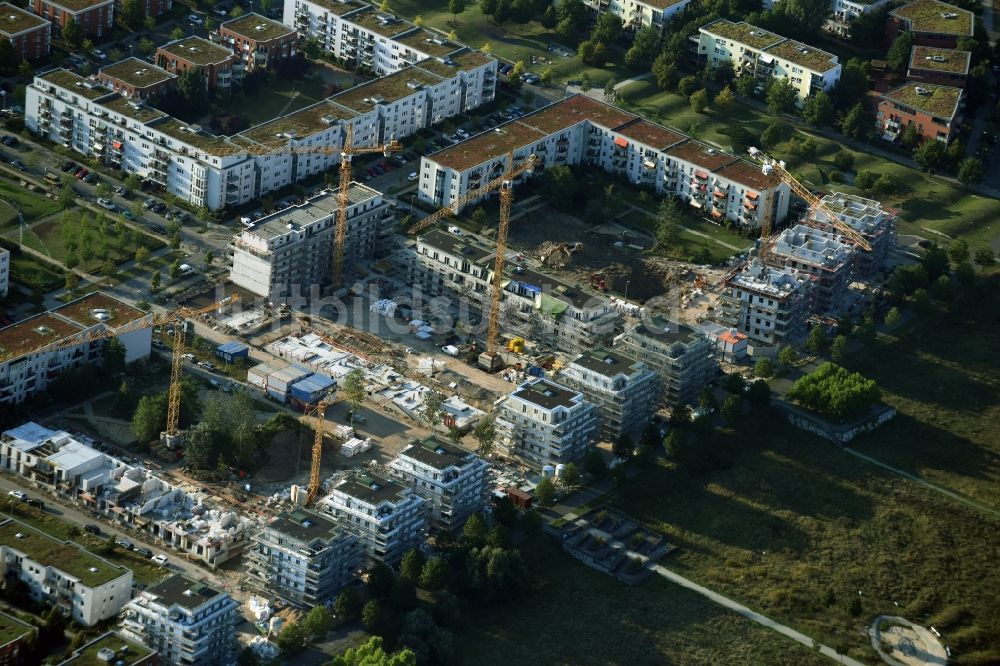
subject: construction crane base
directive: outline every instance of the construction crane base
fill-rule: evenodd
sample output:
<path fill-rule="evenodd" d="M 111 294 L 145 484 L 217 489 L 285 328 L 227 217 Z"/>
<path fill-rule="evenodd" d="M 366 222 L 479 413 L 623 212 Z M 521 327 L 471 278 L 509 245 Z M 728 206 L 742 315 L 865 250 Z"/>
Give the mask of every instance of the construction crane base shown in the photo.
<path fill-rule="evenodd" d="M 492 353 L 483 351 L 478 357 L 478 366 L 485 371 L 490 373 L 498 371 L 504 367 L 504 361 L 499 353 Z"/>

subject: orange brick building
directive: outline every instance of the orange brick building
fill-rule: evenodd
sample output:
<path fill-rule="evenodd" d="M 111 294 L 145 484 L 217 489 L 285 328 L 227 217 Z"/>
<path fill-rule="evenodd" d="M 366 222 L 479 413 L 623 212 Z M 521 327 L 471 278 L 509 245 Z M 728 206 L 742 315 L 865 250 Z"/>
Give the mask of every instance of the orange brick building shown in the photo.
<path fill-rule="evenodd" d="M 204 73 L 208 89 L 229 90 L 233 84 L 241 82 L 243 74 L 243 66 L 229 49 L 199 37 L 190 37 L 170 42 L 159 47 L 154 60 L 158 66 L 167 72 L 179 76 L 189 70 L 200 70 Z"/>
<path fill-rule="evenodd" d="M 33 13 L 52 22 L 55 36 L 60 36 L 65 25 L 70 19 L 74 19 L 82 26 L 85 37 L 92 39 L 110 36 L 113 28 L 115 0 L 32 0 Z"/>
<path fill-rule="evenodd" d="M 973 36 L 974 28 L 974 18 L 971 12 L 938 0 L 916 0 L 889 12 L 886 24 L 886 36 L 889 41 L 902 32 L 911 32 L 915 45 L 943 48 L 955 48 L 960 38 Z"/>
<path fill-rule="evenodd" d="M 295 56 L 296 52 L 297 33 L 294 29 L 260 15 L 252 13 L 219 25 L 218 36 L 220 42 L 229 47 L 245 66 L 247 72 L 268 69 L 274 69 Z"/>
<path fill-rule="evenodd" d="M 116 92 L 129 98 L 145 100 L 158 97 L 173 88 L 177 76 L 144 60 L 132 57 L 102 68 L 98 74 L 98 80 L 112 88 Z"/>
<path fill-rule="evenodd" d="M 50 40 L 51 26 L 50 22 L 14 5 L 5 2 L 0 4 L 0 37 L 8 39 L 14 48 L 18 60 L 34 60 L 48 55 L 50 51 Z"/>
<path fill-rule="evenodd" d="M 894 141 L 907 126 L 913 125 L 921 139 L 949 142 L 958 128 L 961 118 L 963 89 L 954 87 L 911 82 L 880 95 L 877 122 L 884 139 Z"/>

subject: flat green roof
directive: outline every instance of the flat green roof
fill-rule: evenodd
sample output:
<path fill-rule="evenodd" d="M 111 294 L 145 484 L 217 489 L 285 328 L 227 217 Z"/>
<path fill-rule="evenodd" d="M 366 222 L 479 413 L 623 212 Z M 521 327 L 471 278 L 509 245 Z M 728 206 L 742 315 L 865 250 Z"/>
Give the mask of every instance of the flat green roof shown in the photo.
<path fill-rule="evenodd" d="M 78 580 L 84 585 L 92 587 L 102 585 L 128 574 L 129 570 L 119 565 L 113 564 L 91 553 L 73 542 L 62 542 L 14 519 L 9 519 L 0 526 L 0 542 L 23 553 L 36 562 L 53 567 Z"/>
<path fill-rule="evenodd" d="M 41 79 L 80 95 L 91 100 L 107 95 L 110 91 L 104 85 L 93 82 L 65 69 L 59 68 L 41 75 Z"/>
<path fill-rule="evenodd" d="M 102 100 L 99 104 L 104 107 L 117 113 L 145 124 L 157 119 L 166 117 L 167 114 L 146 104 L 141 104 L 127 98 L 120 96 L 116 96 L 109 100 Z"/>
<path fill-rule="evenodd" d="M 889 15 L 904 19 L 909 22 L 909 30 L 914 32 L 961 36 L 973 36 L 974 18 L 972 13 L 956 6 L 935 0 L 918 0 L 893 10 Z"/>
<path fill-rule="evenodd" d="M 909 83 L 885 93 L 882 97 L 911 108 L 923 111 L 935 117 L 951 121 L 955 115 L 963 92 L 961 88 L 923 83 Z"/>
<path fill-rule="evenodd" d="M 530 127 L 519 121 L 513 121 L 432 154 L 429 159 L 446 168 L 461 172 L 545 138 L 547 134 L 534 127 Z"/>
<path fill-rule="evenodd" d="M 920 46 L 914 46 L 911 51 L 911 57 L 909 65 L 909 69 L 961 74 L 967 74 L 969 70 L 971 61 L 971 52 L 967 51 Z"/>
<path fill-rule="evenodd" d="M 333 103 L 324 101 L 290 114 L 256 126 L 240 133 L 242 137 L 263 146 L 274 147 L 285 145 L 290 138 L 304 138 L 326 129 L 342 120 L 348 120 L 357 116 L 357 113 Z M 280 137 L 279 135 L 291 133 L 293 137 Z"/>
<path fill-rule="evenodd" d="M 119 80 L 131 86 L 139 88 L 153 86 L 175 77 L 175 75 L 144 60 L 132 57 L 104 67 L 100 69 L 99 74 Z"/>
<path fill-rule="evenodd" d="M 179 121 L 172 117 L 167 117 L 164 121 L 156 123 L 153 128 L 165 134 L 212 155 L 223 156 L 239 152 L 240 148 L 228 142 L 226 138 L 207 134 L 203 130 L 196 132 L 188 125 Z"/>
<path fill-rule="evenodd" d="M 345 17 L 348 21 L 373 33 L 388 37 L 394 37 L 417 27 L 412 23 L 391 14 L 386 14 L 375 10 L 372 6 Z"/>
<path fill-rule="evenodd" d="M 340 16 L 359 9 L 368 5 L 366 5 L 355 1 L 343 2 L 336 0 L 310 0 L 311 4 L 314 4 L 327 10 L 338 16 Z"/>
<path fill-rule="evenodd" d="M 48 26 L 49 22 L 34 14 L 9 3 L 0 3 L 0 34 L 11 36 L 32 29 L 44 26 Z"/>
<path fill-rule="evenodd" d="M 110 631 L 81 648 L 69 659 L 63 662 L 60 666 L 106 666 L 123 662 L 127 666 L 138 664 L 153 655 L 155 651 L 133 641 L 124 638 Z M 116 658 L 109 662 L 100 660 L 97 656 L 98 652 L 105 648 L 115 651 Z M 122 647 L 127 647 L 127 651 L 123 651 Z"/>
<path fill-rule="evenodd" d="M 375 105 L 375 99 L 384 103 L 390 103 L 414 94 L 423 86 L 438 84 L 443 80 L 441 77 L 414 67 L 409 67 L 386 76 L 355 87 L 331 97 L 332 101 L 353 110 L 363 113 L 370 111 Z"/>
<path fill-rule="evenodd" d="M 700 28 L 701 30 L 726 39 L 730 39 L 757 49 L 763 49 L 786 39 L 774 33 L 745 22 L 736 23 L 725 19 L 720 19 Z"/>
<path fill-rule="evenodd" d="M 462 48 L 462 45 L 450 41 L 426 30 L 418 29 L 412 33 L 398 38 L 395 41 L 410 48 L 414 49 L 426 54 L 431 57 L 442 58 Z"/>
<path fill-rule="evenodd" d="M 46 0 L 48 3 L 67 10 L 71 13 L 76 13 L 100 5 L 111 4 L 113 0 Z"/>
<path fill-rule="evenodd" d="M 34 627 L 10 615 L 0 612 L 0 648 L 25 635 L 34 631 Z"/>
<path fill-rule="evenodd" d="M 794 40 L 787 40 L 765 49 L 764 53 L 783 59 L 815 72 L 824 73 L 837 67 L 837 58 L 832 54 Z"/>
<path fill-rule="evenodd" d="M 295 32 L 294 29 L 256 13 L 251 13 L 221 24 L 220 29 L 224 29 L 248 39 L 259 41 L 269 41 Z"/>
<path fill-rule="evenodd" d="M 157 55 L 162 52 L 201 66 L 218 63 L 234 57 L 231 50 L 200 37 L 192 36 L 164 44 L 158 48 Z"/>

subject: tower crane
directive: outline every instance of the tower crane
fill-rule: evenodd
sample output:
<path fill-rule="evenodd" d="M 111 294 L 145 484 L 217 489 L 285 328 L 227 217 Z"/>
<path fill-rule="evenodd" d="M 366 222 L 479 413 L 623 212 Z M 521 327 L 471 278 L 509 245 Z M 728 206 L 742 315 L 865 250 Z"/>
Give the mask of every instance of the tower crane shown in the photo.
<path fill-rule="evenodd" d="M 332 261 L 332 288 L 337 289 L 341 285 L 343 266 L 344 245 L 348 223 L 347 221 L 349 202 L 349 188 L 352 177 L 352 155 L 380 152 L 386 157 L 402 148 L 402 144 L 394 139 L 380 146 L 368 147 L 354 147 L 353 142 L 353 125 L 347 124 L 344 129 L 345 135 L 340 153 L 341 157 L 339 168 L 339 196 Z"/>
<path fill-rule="evenodd" d="M 807 188 L 803 185 L 788 172 L 783 161 L 776 160 L 754 147 L 748 147 L 748 153 L 761 164 L 763 173 L 776 175 L 780 180 L 786 184 L 815 211 L 822 211 L 829 219 L 828 224 L 837 230 L 849 241 L 868 252 L 872 252 L 872 247 L 862 234 L 840 220 L 838 216 Z M 762 257 L 766 250 L 771 230 L 771 216 L 770 212 L 773 208 L 773 199 L 768 196 L 761 232 L 761 245 Z"/>
<path fill-rule="evenodd" d="M 307 412 L 316 418 L 315 433 L 311 454 L 311 461 L 310 476 L 306 506 L 311 505 L 318 494 L 321 483 L 320 479 L 323 441 L 325 433 L 324 427 L 326 410 L 343 399 L 343 395 L 336 397 L 331 396 L 322 400 L 312 409 Z"/>
<path fill-rule="evenodd" d="M 489 308 L 487 319 L 488 326 L 485 351 L 479 355 L 479 365 L 490 371 L 497 370 L 500 360 L 496 352 L 499 330 L 499 317 L 508 228 L 513 196 L 513 181 L 522 174 L 532 172 L 539 158 L 533 154 L 529 155 L 522 164 L 515 166 L 513 152 L 507 154 L 507 166 L 504 174 L 490 181 L 482 187 L 468 192 L 448 206 L 430 215 L 411 228 L 410 233 L 415 234 L 441 219 L 453 215 L 465 204 L 481 197 L 499 187 L 500 213 L 495 243 L 496 247 Z"/>

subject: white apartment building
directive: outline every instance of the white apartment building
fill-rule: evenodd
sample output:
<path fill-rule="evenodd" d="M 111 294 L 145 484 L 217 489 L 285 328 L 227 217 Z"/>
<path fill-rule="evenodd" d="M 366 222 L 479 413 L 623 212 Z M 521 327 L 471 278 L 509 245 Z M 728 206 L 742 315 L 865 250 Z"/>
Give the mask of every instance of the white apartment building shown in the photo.
<path fill-rule="evenodd" d="M 364 555 L 368 561 L 377 561 L 392 565 L 398 563 L 404 553 L 422 542 L 426 533 L 425 500 L 412 489 L 405 487 L 381 474 L 371 473 L 353 475 L 337 482 L 329 495 L 322 500 L 325 510 L 337 518 L 341 525 L 359 539 Z"/>
<path fill-rule="evenodd" d="M 672 407 L 693 402 L 700 390 L 716 376 L 717 362 L 714 355 L 712 342 L 703 334 L 686 325 L 657 316 L 648 316 L 615 338 L 615 350 L 625 356 L 641 362 L 657 374 L 662 400 Z"/>
<path fill-rule="evenodd" d="M 583 394 L 546 379 L 532 379 L 522 384 L 498 405 L 496 425 L 499 443 L 508 453 L 533 469 L 540 470 L 545 467 L 579 461 L 599 436 L 599 413 L 595 406 L 585 400 Z"/>
<path fill-rule="evenodd" d="M 810 292 L 812 288 L 812 279 L 792 269 L 780 269 L 769 266 L 756 259 L 728 280 L 721 304 L 720 322 L 748 336 L 751 341 L 769 345 L 787 344 L 788 339 L 801 332 L 809 311 Z"/>
<path fill-rule="evenodd" d="M 299 204 L 274 213 L 255 222 L 233 237 L 230 276 L 233 283 L 272 301 L 281 301 L 297 292 L 308 297 L 311 286 L 330 287 L 334 233 L 339 209 L 339 190 L 327 190 Z M 382 193 L 359 183 L 351 182 L 348 191 L 349 202 L 344 250 L 344 266 L 347 273 L 359 261 L 374 257 L 384 236 L 392 232 L 394 224 L 393 208 L 382 198 Z"/>
<path fill-rule="evenodd" d="M 662 31 L 671 17 L 682 11 L 690 4 L 692 0 L 584 0 L 584 4 L 595 14 L 610 12 L 620 17 L 626 30 L 633 31 L 652 26 Z"/>
<path fill-rule="evenodd" d="M 329 148 L 343 144 L 346 124 L 353 125 L 354 146 L 373 146 L 395 139 L 402 139 L 426 127 L 472 109 L 494 99 L 497 62 L 478 52 L 464 51 L 445 61 L 427 60 L 422 67 L 409 67 L 230 137 L 211 135 L 199 126 L 184 124 L 140 100 L 125 99 L 103 84 L 59 68 L 36 76 L 26 93 L 25 124 L 32 132 L 114 168 L 143 177 L 193 205 L 216 209 L 246 203 L 265 194 L 327 170 L 339 163 L 340 152 Z"/>
<path fill-rule="evenodd" d="M 116 616 L 131 597 L 133 576 L 131 570 L 98 557 L 71 541 L 63 542 L 16 520 L 7 518 L 0 523 L 0 573 L 4 577 L 17 577 L 27 585 L 33 599 L 54 605 L 65 615 L 88 627 Z"/>
<path fill-rule="evenodd" d="M 487 481 L 488 464 L 476 454 L 456 446 L 435 435 L 416 440 L 405 447 L 388 465 L 392 474 L 426 500 L 429 507 L 431 527 L 439 530 L 452 532 L 462 527 L 469 516 L 482 510 L 486 504 L 489 492 Z"/>
<path fill-rule="evenodd" d="M 0 329 L 0 404 L 18 404 L 35 395 L 46 390 L 62 371 L 87 364 L 100 362 L 105 342 L 100 340 L 91 342 L 85 340 L 87 334 L 121 326 L 150 315 L 101 292 L 94 292 L 67 304 Z M 150 326 L 116 337 L 126 349 L 125 361 L 130 362 L 148 356 L 151 348 L 152 330 Z M 55 344 L 57 349 L 36 350 Z"/>
<path fill-rule="evenodd" d="M 763 91 L 771 79 L 788 79 L 798 92 L 798 104 L 800 108 L 806 99 L 820 91 L 829 92 L 839 81 L 841 69 L 837 56 L 794 40 L 788 39 L 745 22 L 736 23 L 725 19 L 719 19 L 700 28 L 698 50 L 699 60 L 713 66 L 731 62 L 737 76 L 748 75 L 756 77 L 758 89 Z"/>
<path fill-rule="evenodd" d="M 889 0 L 831 0 L 831 8 L 832 14 L 827 20 L 824 27 L 828 30 L 842 37 L 848 37 L 850 33 L 850 27 L 852 23 L 862 16 L 876 11 L 889 4 Z"/>
<path fill-rule="evenodd" d="M 298 607 L 307 608 L 323 605 L 331 601 L 351 579 L 352 573 L 361 562 L 363 554 L 358 538 L 340 526 L 337 521 L 306 509 L 298 508 L 261 524 L 246 553 L 247 568 L 251 584 L 266 595 L 279 598 Z"/>
<path fill-rule="evenodd" d="M 860 250 L 854 252 L 854 269 L 859 275 L 868 276 L 883 270 L 886 266 L 888 255 L 895 243 L 895 216 L 892 211 L 885 210 L 878 201 L 839 192 L 834 192 L 822 198 L 825 209 L 836 215 L 840 222 L 850 225 L 854 230 L 862 235 L 872 248 L 871 253 Z M 813 219 L 824 229 L 829 230 L 833 228 L 827 224 L 831 218 L 823 209 L 813 208 L 810 213 Z"/>
<path fill-rule="evenodd" d="M 629 358 L 615 351 L 604 348 L 598 348 L 584 352 L 564 367 L 559 373 L 559 381 L 567 387 L 581 392 L 587 401 L 598 409 L 601 419 L 601 437 L 607 441 L 613 441 L 626 434 L 634 440 L 638 438 L 656 410 L 659 400 L 659 383 L 655 372 L 641 361 Z"/>
<path fill-rule="evenodd" d="M 180 574 L 176 574 L 158 584 L 140 592 L 126 607 L 122 615 L 120 629 L 122 635 L 157 651 L 161 662 L 182 666 L 227 666 L 235 662 L 236 640 L 235 626 L 238 618 L 238 604 L 228 593 Z"/>
<path fill-rule="evenodd" d="M 676 196 L 702 212 L 707 218 L 719 221 L 727 219 L 742 227 L 759 228 L 767 215 L 774 224 L 786 218 L 791 190 L 773 174 L 764 174 L 758 166 L 619 109 L 582 95 L 575 95 L 421 159 L 418 195 L 425 202 L 439 206 L 454 205 L 457 200 L 505 172 L 512 154 L 515 168 L 532 154 L 537 159 L 534 175 L 553 165 L 586 165 L 620 176 L 637 185 L 646 187 L 659 194 Z"/>
<path fill-rule="evenodd" d="M 545 340 L 558 349 L 570 353 L 577 353 L 609 341 L 620 314 L 606 297 L 589 292 L 518 264 L 508 263 L 505 270 L 506 282 L 502 296 L 501 311 L 504 332 L 536 340 Z M 468 237 L 460 237 L 439 229 L 434 229 L 417 237 L 400 255 L 410 283 L 429 294 L 453 299 L 459 306 L 481 315 L 489 307 L 495 252 L 493 247 L 486 247 Z"/>
<path fill-rule="evenodd" d="M 800 224 L 783 230 L 774 238 L 766 255 L 766 262 L 779 268 L 788 268 L 809 276 L 813 281 L 810 308 L 820 313 L 832 315 L 837 312 L 849 287 L 856 250 L 837 233 Z"/>
<path fill-rule="evenodd" d="M 0 297 L 7 297 L 9 289 L 10 267 L 10 263 L 11 251 L 0 247 Z"/>

